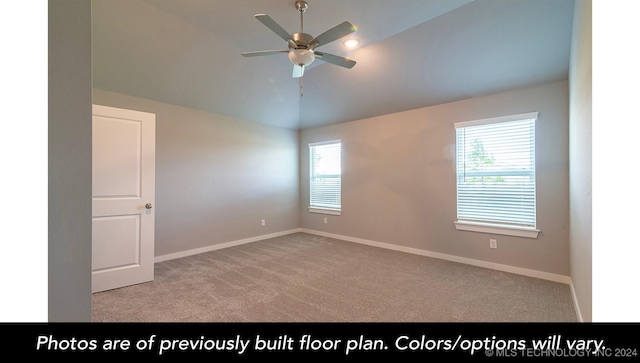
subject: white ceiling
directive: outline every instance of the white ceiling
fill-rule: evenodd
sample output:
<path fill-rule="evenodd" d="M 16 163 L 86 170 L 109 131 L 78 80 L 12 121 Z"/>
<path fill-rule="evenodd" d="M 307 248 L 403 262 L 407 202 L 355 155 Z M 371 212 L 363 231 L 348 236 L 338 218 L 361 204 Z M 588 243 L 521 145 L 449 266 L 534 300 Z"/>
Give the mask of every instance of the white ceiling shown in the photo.
<path fill-rule="evenodd" d="M 294 6 L 295 0 L 93 0 L 93 85 L 97 88 L 287 128 L 306 128 L 360 119 L 550 82 L 568 78 L 568 72 L 574 0 L 307 0 L 309 7 L 304 14 L 304 32 L 315 36 L 346 20 L 358 29 L 351 35 L 361 41 L 355 50 L 344 49 L 341 40 L 317 48 L 322 51 L 354 59 L 357 63 L 351 70 L 316 60 L 303 76 L 303 98 L 299 93 L 299 80 L 291 77 L 292 66 L 285 54 L 249 58 L 240 56 L 240 52 L 288 48 L 284 41 L 253 17 L 258 13 L 267 14 L 291 33 L 300 31 L 300 15 Z"/>

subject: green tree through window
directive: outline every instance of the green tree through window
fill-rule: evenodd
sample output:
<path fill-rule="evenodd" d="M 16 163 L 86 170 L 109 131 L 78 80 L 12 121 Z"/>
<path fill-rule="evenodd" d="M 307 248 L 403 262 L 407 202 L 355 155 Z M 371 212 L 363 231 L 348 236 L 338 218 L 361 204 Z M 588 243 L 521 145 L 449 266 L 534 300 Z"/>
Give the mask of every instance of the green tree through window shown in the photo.
<path fill-rule="evenodd" d="M 473 151 L 468 155 L 467 160 L 468 165 L 471 165 L 470 170 L 475 171 L 485 171 L 495 164 L 495 157 L 490 153 L 486 151 L 482 142 L 475 138 L 472 144 Z M 501 176 L 486 176 L 474 176 L 466 180 L 469 182 L 476 183 L 505 182 L 504 178 Z"/>

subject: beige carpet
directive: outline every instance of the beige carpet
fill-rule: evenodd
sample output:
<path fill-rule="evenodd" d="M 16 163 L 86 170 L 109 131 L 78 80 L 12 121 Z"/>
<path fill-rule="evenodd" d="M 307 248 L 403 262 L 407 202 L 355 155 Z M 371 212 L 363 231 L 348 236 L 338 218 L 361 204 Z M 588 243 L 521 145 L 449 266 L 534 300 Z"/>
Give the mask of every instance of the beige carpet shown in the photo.
<path fill-rule="evenodd" d="M 93 294 L 93 322 L 99 322 L 577 322 L 569 285 L 394 251 L 302 233 L 289 235 L 155 264 L 155 281 Z"/>

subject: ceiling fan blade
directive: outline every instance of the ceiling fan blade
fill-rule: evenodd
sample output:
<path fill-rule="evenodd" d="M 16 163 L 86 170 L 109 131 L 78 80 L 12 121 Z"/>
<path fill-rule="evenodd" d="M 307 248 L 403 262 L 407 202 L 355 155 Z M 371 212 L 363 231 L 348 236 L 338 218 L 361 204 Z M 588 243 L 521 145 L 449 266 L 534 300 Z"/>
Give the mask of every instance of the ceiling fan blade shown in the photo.
<path fill-rule="evenodd" d="M 293 68 L 292 74 L 292 78 L 300 78 L 303 76 L 305 67 L 304 65 L 294 65 Z"/>
<path fill-rule="evenodd" d="M 313 49 L 319 46 L 327 44 L 347 35 L 355 31 L 355 27 L 349 22 L 346 21 L 326 31 L 313 39 L 309 43 L 309 48 Z"/>
<path fill-rule="evenodd" d="M 351 69 L 356 63 L 356 62 L 350 59 L 323 52 L 315 51 L 315 56 L 320 59 L 326 62 L 343 67 Z"/>
<path fill-rule="evenodd" d="M 288 43 L 292 44 L 294 46 L 298 46 L 292 39 L 290 34 L 275 21 L 272 18 L 265 14 L 256 14 L 254 17 L 266 26 L 284 40 Z"/>
<path fill-rule="evenodd" d="M 266 50 L 262 51 L 258 51 L 246 52 L 241 53 L 242 56 L 249 57 L 261 56 L 277 54 L 283 53 L 287 53 L 290 51 L 288 50 Z"/>

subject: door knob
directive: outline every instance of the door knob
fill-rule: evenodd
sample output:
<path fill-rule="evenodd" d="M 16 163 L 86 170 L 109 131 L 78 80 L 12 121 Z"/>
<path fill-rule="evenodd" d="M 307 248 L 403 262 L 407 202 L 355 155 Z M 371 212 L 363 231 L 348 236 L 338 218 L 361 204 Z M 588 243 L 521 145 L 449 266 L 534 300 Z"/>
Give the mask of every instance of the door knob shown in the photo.
<path fill-rule="evenodd" d="M 145 206 L 146 209 L 151 209 L 152 208 L 152 204 L 151 203 L 147 203 Z"/>

